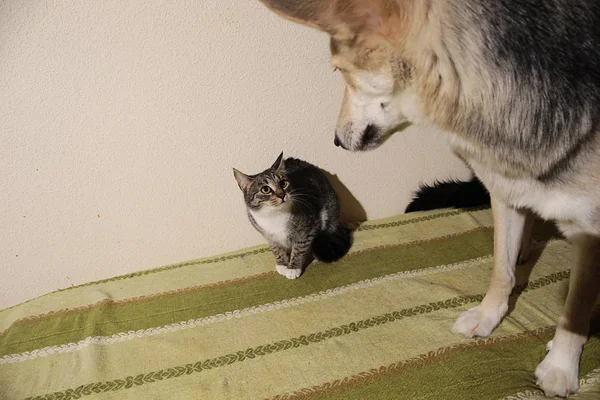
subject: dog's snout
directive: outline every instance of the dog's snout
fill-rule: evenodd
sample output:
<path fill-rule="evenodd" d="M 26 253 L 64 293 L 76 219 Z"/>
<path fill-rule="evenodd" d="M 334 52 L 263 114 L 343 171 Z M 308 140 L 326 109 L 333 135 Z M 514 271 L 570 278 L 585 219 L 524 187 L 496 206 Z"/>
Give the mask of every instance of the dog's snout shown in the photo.
<path fill-rule="evenodd" d="M 337 135 L 335 135 L 334 142 L 335 146 L 340 147 L 345 150 L 347 149 L 345 145 L 342 143 Z"/>
<path fill-rule="evenodd" d="M 379 128 L 373 124 L 369 124 L 365 129 L 365 130 L 362 135 L 361 142 L 362 147 L 366 147 L 373 142 L 376 137 L 378 136 L 379 132 Z"/>

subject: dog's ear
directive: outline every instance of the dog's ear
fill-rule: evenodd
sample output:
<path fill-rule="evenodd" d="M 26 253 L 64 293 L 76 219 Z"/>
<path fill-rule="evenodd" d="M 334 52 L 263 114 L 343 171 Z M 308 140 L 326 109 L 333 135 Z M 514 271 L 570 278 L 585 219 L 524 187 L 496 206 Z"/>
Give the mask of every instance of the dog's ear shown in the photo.
<path fill-rule="evenodd" d="M 294 22 L 302 24 L 325 31 L 333 35 L 334 25 L 335 25 L 334 8 L 338 0 L 259 0 L 270 9 L 279 15 Z"/>
<path fill-rule="evenodd" d="M 234 176 L 241 190 L 244 191 L 252 182 L 252 178 L 245 174 L 234 168 L 233 170 Z"/>
<path fill-rule="evenodd" d="M 279 15 L 287 19 L 322 30 L 337 38 L 348 39 L 360 34 L 381 34 L 388 36 L 393 30 L 392 24 L 399 11 L 397 2 L 393 0 L 259 0 Z"/>

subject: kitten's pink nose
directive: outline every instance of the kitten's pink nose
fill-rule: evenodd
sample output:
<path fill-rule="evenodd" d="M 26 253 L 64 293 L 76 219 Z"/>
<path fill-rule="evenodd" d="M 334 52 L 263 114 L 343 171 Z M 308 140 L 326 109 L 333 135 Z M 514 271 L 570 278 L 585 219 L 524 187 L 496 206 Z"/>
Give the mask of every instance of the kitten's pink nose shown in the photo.
<path fill-rule="evenodd" d="M 285 193 L 281 192 L 279 193 L 275 193 L 277 197 L 278 197 L 283 200 L 285 196 Z"/>

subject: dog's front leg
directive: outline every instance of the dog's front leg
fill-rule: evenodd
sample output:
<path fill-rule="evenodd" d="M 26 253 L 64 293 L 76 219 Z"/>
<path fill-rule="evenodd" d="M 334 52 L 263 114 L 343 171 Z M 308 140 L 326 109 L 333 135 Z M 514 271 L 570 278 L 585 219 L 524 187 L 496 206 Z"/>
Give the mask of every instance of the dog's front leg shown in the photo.
<path fill-rule="evenodd" d="M 548 345 L 549 352 L 537 368 L 535 372 L 538 384 L 544 391 L 547 396 L 558 396 L 565 397 L 577 391 L 578 387 L 579 363 L 581 354 L 588 337 L 590 318 L 600 290 L 600 238 L 582 233 L 572 234 L 574 230 L 571 226 L 566 229 L 562 226 L 563 230 L 572 243 L 575 257 L 571 272 L 568 294 L 562 315 L 560 316 L 554 338 Z"/>
<path fill-rule="evenodd" d="M 515 283 L 515 268 L 522 243 L 522 238 L 528 212 L 513 208 L 496 198 L 492 197 L 492 208 L 494 224 L 494 261 L 490 286 L 481 304 L 461 314 L 451 330 L 469 337 L 479 336 L 488 337 L 496 326 L 497 326 L 508 309 L 508 300 Z"/>

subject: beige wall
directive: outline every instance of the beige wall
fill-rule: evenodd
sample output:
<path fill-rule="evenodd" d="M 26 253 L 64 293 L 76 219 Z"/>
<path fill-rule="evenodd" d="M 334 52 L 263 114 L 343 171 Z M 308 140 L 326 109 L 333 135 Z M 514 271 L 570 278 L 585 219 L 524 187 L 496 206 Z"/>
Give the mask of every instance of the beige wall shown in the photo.
<path fill-rule="evenodd" d="M 376 152 L 352 154 L 333 147 L 333 129 L 344 84 L 328 64 L 328 38 L 323 34 L 283 21 L 252 0 L 152 1 L 7 1 L 0 3 L 0 223 L 2 238 L 0 242 L 0 309 L 56 289 L 120 274 L 232 250 L 262 242 L 245 217 L 242 197 L 231 173 L 232 166 L 253 174 L 267 167 L 281 151 L 308 160 L 336 174 L 361 205 L 370 219 L 401 213 L 418 182 L 447 177 L 468 177 L 468 172 L 451 154 L 438 133 L 415 129 L 396 135 Z"/>

